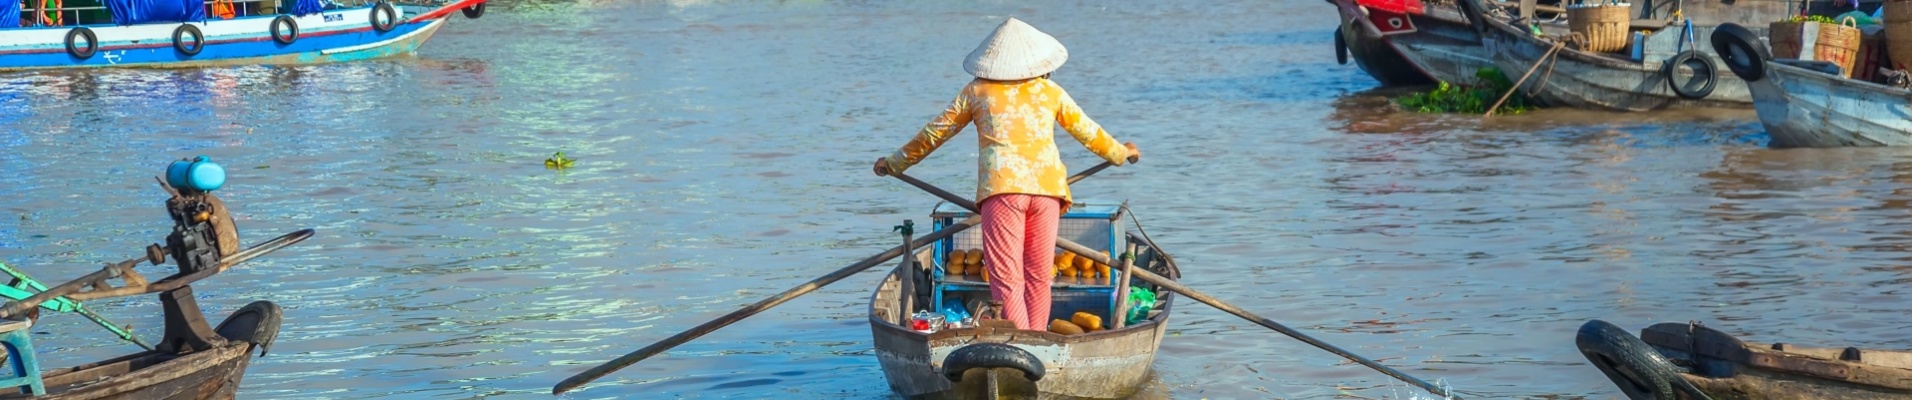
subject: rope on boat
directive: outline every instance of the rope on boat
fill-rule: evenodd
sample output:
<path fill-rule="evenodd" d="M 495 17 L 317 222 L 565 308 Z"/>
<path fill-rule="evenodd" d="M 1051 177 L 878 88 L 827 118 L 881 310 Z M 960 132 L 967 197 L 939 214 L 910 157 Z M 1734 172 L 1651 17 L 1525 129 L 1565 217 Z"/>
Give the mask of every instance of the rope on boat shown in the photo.
<path fill-rule="evenodd" d="M 1555 58 L 1560 50 L 1565 47 L 1567 41 L 1556 41 L 1554 45 L 1538 60 L 1530 68 L 1520 79 L 1516 81 L 1498 101 L 1488 108 L 1487 112 L 1483 115 L 1483 119 L 1491 117 L 1500 106 L 1511 97 L 1538 68 L 1542 64 Z M 1548 75 L 1550 76 L 1552 68 L 1550 63 Z"/>

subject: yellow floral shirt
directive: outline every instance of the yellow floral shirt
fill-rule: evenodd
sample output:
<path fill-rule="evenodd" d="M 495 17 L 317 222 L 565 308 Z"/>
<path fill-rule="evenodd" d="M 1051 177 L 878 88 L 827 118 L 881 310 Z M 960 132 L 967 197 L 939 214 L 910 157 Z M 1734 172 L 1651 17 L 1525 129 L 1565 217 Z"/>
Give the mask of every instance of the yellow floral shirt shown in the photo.
<path fill-rule="evenodd" d="M 1059 86 L 1044 77 L 1018 81 L 996 81 L 977 79 L 966 85 L 941 115 L 931 121 L 908 143 L 887 159 L 890 171 L 901 172 L 918 163 L 973 121 L 979 137 L 979 178 L 975 201 L 979 204 L 991 196 L 1010 193 L 1047 196 L 1063 199 L 1065 208 L 1073 202 L 1067 183 L 1068 172 L 1062 163 L 1054 139 L 1054 129 L 1058 122 L 1073 137 L 1093 153 L 1117 165 L 1123 165 L 1130 152 L 1081 111 L 1076 102 Z"/>

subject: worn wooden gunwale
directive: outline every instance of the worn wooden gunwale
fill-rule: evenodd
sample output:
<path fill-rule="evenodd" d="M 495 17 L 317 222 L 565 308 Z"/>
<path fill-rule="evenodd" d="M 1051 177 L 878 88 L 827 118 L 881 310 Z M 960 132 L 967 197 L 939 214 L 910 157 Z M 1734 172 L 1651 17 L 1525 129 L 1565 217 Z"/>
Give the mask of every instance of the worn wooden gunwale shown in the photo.
<path fill-rule="evenodd" d="M 894 323 L 899 317 L 895 311 L 904 295 L 898 275 L 891 273 L 873 292 L 868 316 L 878 359 L 892 390 L 910 399 L 984 398 L 982 373 L 995 373 L 1005 392 L 1034 390 L 1044 399 L 1089 398 L 1121 398 L 1133 395 L 1146 380 L 1155 355 L 1164 336 L 1175 293 L 1158 289 L 1157 305 L 1147 320 L 1124 327 L 1075 335 L 989 326 L 943 330 L 927 335 Z M 955 349 L 971 344 L 989 342 L 1010 344 L 1031 351 L 1044 361 L 1047 374 L 1038 382 L 1030 382 L 1019 373 L 972 371 L 958 385 L 948 381 L 941 371 L 942 358 Z M 1128 240 L 1141 246 L 1148 255 L 1137 257 L 1148 264 L 1135 267 L 1148 268 L 1172 279 L 1180 279 L 1179 270 L 1154 254 L 1166 254 L 1144 238 L 1130 235 Z M 926 249 L 915 255 L 926 264 L 931 259 L 931 250 Z"/>
<path fill-rule="evenodd" d="M 1727 400 L 1835 399 L 1876 400 L 1912 398 L 1912 352 L 1808 347 L 1785 344 L 1766 344 L 1745 342 L 1715 331 L 1689 333 L 1690 325 L 1681 323 L 1663 323 L 1644 328 L 1640 339 L 1670 359 L 1685 360 L 1694 367 L 1693 371 L 1679 376 L 1715 399 Z"/>

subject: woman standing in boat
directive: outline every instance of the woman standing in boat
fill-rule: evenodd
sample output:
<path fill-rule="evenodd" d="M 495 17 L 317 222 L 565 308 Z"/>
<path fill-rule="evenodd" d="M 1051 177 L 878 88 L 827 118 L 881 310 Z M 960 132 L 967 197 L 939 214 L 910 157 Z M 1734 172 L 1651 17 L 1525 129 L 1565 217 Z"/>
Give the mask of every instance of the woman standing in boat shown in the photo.
<path fill-rule="evenodd" d="M 1051 272 L 1060 214 L 1073 202 L 1066 182 L 1067 174 L 1053 139 L 1057 123 L 1091 152 L 1117 165 L 1139 160 L 1140 151 L 1132 143 L 1120 144 L 1085 114 L 1061 87 L 1047 77 L 1067 60 L 1067 51 L 1055 38 L 1011 17 L 990 34 L 966 59 L 965 70 L 978 78 L 966 85 L 942 114 L 928 123 L 912 140 L 891 156 L 877 160 L 873 171 L 880 176 L 903 171 L 922 160 L 973 121 L 979 137 L 979 179 L 976 196 L 983 220 L 981 224 L 985 263 L 988 269 L 992 299 L 1003 304 L 1002 317 L 1014 322 L 1019 329 L 1044 330 L 1050 317 L 1050 285 L 1054 277 Z"/>

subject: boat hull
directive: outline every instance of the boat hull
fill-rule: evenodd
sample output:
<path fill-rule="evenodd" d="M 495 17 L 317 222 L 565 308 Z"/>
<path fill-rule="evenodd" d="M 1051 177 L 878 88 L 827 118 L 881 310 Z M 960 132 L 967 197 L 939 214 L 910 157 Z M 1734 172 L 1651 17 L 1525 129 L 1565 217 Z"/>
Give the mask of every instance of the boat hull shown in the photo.
<path fill-rule="evenodd" d="M 257 16 L 189 23 L 203 33 L 205 40 L 199 53 L 190 55 L 176 48 L 173 42 L 174 32 L 183 24 L 168 23 L 115 26 L 87 26 L 99 40 L 95 53 L 85 58 L 78 57 L 66 48 L 66 37 L 73 27 L 24 28 L 0 31 L 0 71 L 123 67 L 178 68 L 257 64 L 310 64 L 361 60 L 413 53 L 450 19 L 443 7 L 397 6 L 398 20 L 391 30 L 383 32 L 373 29 L 369 21 L 373 11 L 368 7 L 334 10 L 294 18 L 300 32 L 290 45 L 273 40 L 270 30 L 274 16 Z"/>
<path fill-rule="evenodd" d="M 1494 65 L 1491 55 L 1481 43 L 1480 35 L 1474 30 L 1458 7 L 1451 3 L 1426 3 L 1424 13 L 1400 15 L 1407 21 L 1403 28 L 1380 28 L 1367 11 L 1353 0 L 1334 0 L 1343 21 L 1341 33 L 1350 45 L 1351 53 L 1357 64 L 1388 86 L 1425 84 L 1437 82 L 1460 84 L 1478 84 L 1477 70 Z M 1355 40 L 1361 40 L 1360 46 L 1370 50 L 1362 52 L 1354 52 Z M 1382 79 L 1382 74 L 1407 77 L 1403 78 Z"/>
<path fill-rule="evenodd" d="M 1346 43 L 1348 54 L 1357 67 L 1385 86 L 1412 86 L 1429 84 L 1434 82 L 1430 77 L 1413 67 L 1411 63 L 1394 49 L 1385 39 L 1360 25 L 1364 23 L 1360 18 L 1351 18 L 1344 12 L 1342 22 L 1339 26 L 1336 34 Z"/>
<path fill-rule="evenodd" d="M 1682 98 L 1672 90 L 1663 71 L 1665 61 L 1675 55 L 1649 53 L 1639 62 L 1608 55 L 1563 48 L 1554 57 L 1547 57 L 1554 45 L 1498 19 L 1487 18 L 1487 46 L 1499 68 L 1511 78 L 1517 80 L 1531 70 L 1533 74 L 1519 86 L 1524 94 L 1546 106 L 1623 111 L 1643 111 L 1683 107 L 1743 107 L 1751 104 L 1751 96 L 1742 81 L 1722 68 L 1715 68 L 1716 81 L 1711 95 L 1699 99 Z M 1722 65 L 1706 42 L 1697 43 L 1702 57 L 1709 57 L 1715 65 Z M 1695 27 L 1695 37 L 1709 35 L 1712 27 Z"/>
<path fill-rule="evenodd" d="M 1765 77 L 1748 84 L 1754 100 L 1754 107 L 1762 124 L 1771 138 L 1768 146 L 1778 148 L 1803 147 L 1863 147 L 1912 145 L 1912 91 L 1851 79 L 1846 79 L 1821 72 L 1777 62 L 1766 62 Z"/>

